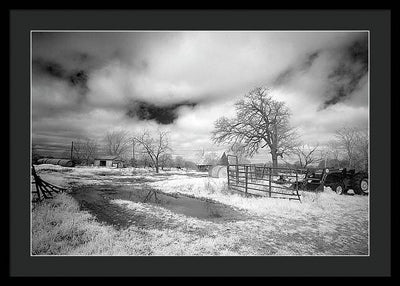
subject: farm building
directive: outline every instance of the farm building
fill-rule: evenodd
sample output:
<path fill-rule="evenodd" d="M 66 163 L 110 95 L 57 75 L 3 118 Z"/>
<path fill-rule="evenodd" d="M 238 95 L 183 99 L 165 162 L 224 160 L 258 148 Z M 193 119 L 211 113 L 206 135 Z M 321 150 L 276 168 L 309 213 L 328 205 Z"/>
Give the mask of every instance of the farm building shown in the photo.
<path fill-rule="evenodd" d="M 219 160 L 215 160 L 215 158 L 213 158 L 215 155 L 215 153 L 211 153 L 203 152 L 203 154 L 199 159 L 196 164 L 199 171 L 210 171 L 214 165 L 228 165 L 228 161 L 225 152 L 223 154 L 220 158 Z"/>
<path fill-rule="evenodd" d="M 218 165 L 226 166 L 230 163 L 228 163 L 228 158 L 225 152 L 224 152 L 219 161 L 218 160 Z"/>
<path fill-rule="evenodd" d="M 122 168 L 124 165 L 122 158 L 121 158 L 118 156 L 100 156 L 94 159 L 94 164 L 95 166 L 114 167 Z"/>
<path fill-rule="evenodd" d="M 208 158 L 204 155 L 198 159 L 196 163 L 196 164 L 198 171 L 205 172 L 206 172 L 211 168 L 212 164 L 210 164 Z"/>
<path fill-rule="evenodd" d="M 198 171 L 205 171 L 203 172 L 209 171 L 209 169 L 213 166 L 209 164 L 197 164 L 197 167 Z"/>

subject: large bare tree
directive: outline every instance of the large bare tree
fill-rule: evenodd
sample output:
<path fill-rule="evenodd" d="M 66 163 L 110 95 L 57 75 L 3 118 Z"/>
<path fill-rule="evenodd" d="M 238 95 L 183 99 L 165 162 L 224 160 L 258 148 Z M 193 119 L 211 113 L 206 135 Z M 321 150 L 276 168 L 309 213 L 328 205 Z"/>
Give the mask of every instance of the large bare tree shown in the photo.
<path fill-rule="evenodd" d="M 227 151 L 227 152 L 237 156 L 238 162 L 240 164 L 245 164 L 251 162 L 247 159 L 246 155 L 247 155 L 246 149 L 244 144 L 236 142 L 237 143 L 232 144 Z"/>
<path fill-rule="evenodd" d="M 150 131 L 146 130 L 139 135 L 135 137 L 135 140 L 143 147 L 145 151 L 148 155 L 153 163 L 156 169 L 156 173 L 159 173 L 160 161 L 161 157 L 165 154 L 170 150 L 168 139 L 168 132 L 158 130 L 155 135 L 156 136 L 151 136 Z"/>
<path fill-rule="evenodd" d="M 251 91 L 235 104 L 236 112 L 236 117 L 232 119 L 224 117 L 219 118 L 215 123 L 215 128 L 212 134 L 212 138 L 215 143 L 228 143 L 232 144 L 239 143 L 243 144 L 248 155 L 252 156 L 261 148 L 268 147 L 272 159 L 273 167 L 278 167 L 278 157 L 282 158 L 298 144 L 296 131 L 289 124 L 290 113 L 288 108 L 284 102 L 274 100 L 270 94 L 271 90 L 267 88 L 257 87 Z"/>
<path fill-rule="evenodd" d="M 129 134 L 127 131 L 121 129 L 119 130 L 115 130 L 107 132 L 107 133 L 104 139 L 105 139 L 105 146 L 107 154 L 110 155 L 120 156 L 126 152 L 131 145 L 131 142 Z"/>

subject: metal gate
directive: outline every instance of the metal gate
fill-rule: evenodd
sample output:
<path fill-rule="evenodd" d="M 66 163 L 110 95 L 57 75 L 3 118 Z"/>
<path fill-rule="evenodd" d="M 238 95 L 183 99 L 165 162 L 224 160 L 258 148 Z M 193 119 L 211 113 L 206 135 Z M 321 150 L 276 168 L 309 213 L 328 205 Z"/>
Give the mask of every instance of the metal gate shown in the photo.
<path fill-rule="evenodd" d="M 299 169 L 281 168 L 277 168 L 267 167 L 266 165 L 248 164 L 239 164 L 238 161 L 237 156 L 227 155 L 228 159 L 227 173 L 228 183 L 228 187 L 233 190 L 243 193 L 247 196 L 266 196 L 272 198 L 277 198 L 301 201 L 299 191 L 300 184 L 306 176 L 305 172 Z M 231 164 L 229 161 L 229 157 L 235 158 L 235 163 Z"/>
<path fill-rule="evenodd" d="M 250 196 L 265 196 L 273 198 L 280 198 L 292 200 L 297 200 L 301 201 L 300 197 L 299 190 L 308 191 L 323 191 L 326 179 L 330 169 L 303 169 L 281 168 L 275 168 L 260 164 L 239 164 L 237 156 L 231 155 L 227 155 L 228 159 L 227 173 L 228 181 L 228 187 L 232 190 L 238 191 Z M 229 159 L 230 157 L 235 159 L 235 162 L 232 164 Z"/>

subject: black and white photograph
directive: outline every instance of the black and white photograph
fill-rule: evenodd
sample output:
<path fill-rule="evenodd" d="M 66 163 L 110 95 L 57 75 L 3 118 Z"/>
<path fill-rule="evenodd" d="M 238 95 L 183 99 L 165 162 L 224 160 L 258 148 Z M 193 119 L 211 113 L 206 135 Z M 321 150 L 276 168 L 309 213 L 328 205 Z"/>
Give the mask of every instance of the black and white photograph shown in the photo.
<path fill-rule="evenodd" d="M 30 34 L 31 116 L 31 207 L 30 228 L 31 256 L 366 256 L 370 254 L 370 32 L 365 30 L 65 30 L 32 30 Z"/>

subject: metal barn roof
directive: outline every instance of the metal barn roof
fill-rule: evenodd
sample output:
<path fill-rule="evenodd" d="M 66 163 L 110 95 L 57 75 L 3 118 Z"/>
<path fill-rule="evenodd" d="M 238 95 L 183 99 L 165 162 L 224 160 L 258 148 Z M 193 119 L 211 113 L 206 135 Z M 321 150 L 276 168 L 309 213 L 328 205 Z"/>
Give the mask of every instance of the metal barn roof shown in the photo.
<path fill-rule="evenodd" d="M 104 156 L 99 156 L 94 159 L 97 160 L 113 160 L 113 161 L 117 160 L 122 161 L 122 158 L 118 157 L 120 156 L 110 155 L 102 155 Z"/>

